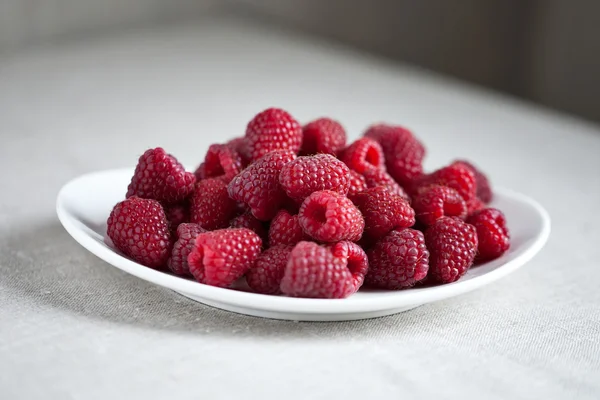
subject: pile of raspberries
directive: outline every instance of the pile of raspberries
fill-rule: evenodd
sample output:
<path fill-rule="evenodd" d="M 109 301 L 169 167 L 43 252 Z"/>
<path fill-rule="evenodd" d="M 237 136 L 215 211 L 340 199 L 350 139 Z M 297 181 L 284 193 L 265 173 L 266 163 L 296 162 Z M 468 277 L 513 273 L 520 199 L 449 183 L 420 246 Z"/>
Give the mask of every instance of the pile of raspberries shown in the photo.
<path fill-rule="evenodd" d="M 426 150 L 412 132 L 401 126 L 378 124 L 369 127 L 361 138 L 347 145 L 345 129 L 336 120 L 320 118 L 303 126 L 285 110 L 270 108 L 256 115 L 247 125 L 245 136 L 210 146 L 203 161 L 194 173 L 188 172 L 176 159 L 161 148 L 149 149 L 140 157 L 124 200 L 114 207 L 107 221 L 107 233 L 116 248 L 131 259 L 148 267 L 163 270 L 213 286 L 230 287 L 245 278 L 250 289 L 258 293 L 313 298 L 346 298 L 363 286 L 389 290 L 399 290 L 423 284 L 444 284 L 456 281 L 473 265 L 499 257 L 509 248 L 510 241 L 503 212 L 486 206 L 493 197 L 487 178 L 470 162 L 459 160 L 431 173 L 425 173 L 422 165 Z"/>

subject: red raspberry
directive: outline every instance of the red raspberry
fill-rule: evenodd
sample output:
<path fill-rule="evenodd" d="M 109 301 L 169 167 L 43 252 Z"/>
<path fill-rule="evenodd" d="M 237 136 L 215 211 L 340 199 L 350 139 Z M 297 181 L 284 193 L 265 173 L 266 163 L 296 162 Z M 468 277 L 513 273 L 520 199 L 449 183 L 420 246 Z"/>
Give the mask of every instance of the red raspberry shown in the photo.
<path fill-rule="evenodd" d="M 251 155 L 250 155 L 245 137 L 239 137 L 232 139 L 226 143 L 226 145 L 236 151 L 240 156 L 242 160 L 242 165 L 244 168 L 250 163 L 251 159 Z"/>
<path fill-rule="evenodd" d="M 363 216 L 365 223 L 364 234 L 375 240 L 384 236 L 394 229 L 405 228 L 413 226 L 415 222 L 415 213 L 408 202 L 404 198 L 390 192 L 384 187 L 374 187 L 366 190 L 353 198 L 353 202 L 359 209 Z"/>
<path fill-rule="evenodd" d="M 126 195 L 127 198 L 134 196 L 153 199 L 165 203 L 174 203 L 185 199 L 193 190 L 195 182 L 195 177 L 193 173 L 186 172 L 184 167 L 171 155 L 166 153 L 164 149 L 158 148 L 148 150 L 140 157 Z"/>
<path fill-rule="evenodd" d="M 286 245 L 292 246 L 303 240 L 307 239 L 307 237 L 304 233 L 299 223 L 298 215 L 293 215 L 286 210 L 280 210 L 271 222 L 269 230 L 269 246 Z"/>
<path fill-rule="evenodd" d="M 242 159 L 238 152 L 228 145 L 216 144 L 212 144 L 208 150 L 203 165 L 203 178 L 215 178 L 223 176 L 226 184 L 242 170 Z"/>
<path fill-rule="evenodd" d="M 328 118 L 320 118 L 311 122 L 303 127 L 303 138 L 301 152 L 304 155 L 310 155 L 318 153 L 323 153 L 335 155 L 345 146 L 346 140 L 346 132 L 340 123 Z"/>
<path fill-rule="evenodd" d="M 425 148 L 421 142 L 405 127 L 380 124 L 372 126 L 365 132 L 365 136 L 373 139 L 379 142 L 384 151 L 387 171 L 398 183 L 404 187 L 410 187 L 415 179 L 419 178 L 423 173 L 422 163 L 425 156 Z"/>
<path fill-rule="evenodd" d="M 353 284 L 352 293 L 355 293 L 363 285 L 369 266 L 368 258 L 364 250 L 358 244 L 347 241 L 342 241 L 328 246 L 335 258 L 340 258 L 346 261 L 347 266 L 352 276 L 352 282 Z"/>
<path fill-rule="evenodd" d="M 472 170 L 460 162 L 455 162 L 447 166 L 442 168 L 434 172 L 422 180 L 421 186 L 434 184 L 451 187 L 456 190 L 467 203 L 476 196 L 476 187 L 475 176 Z"/>
<path fill-rule="evenodd" d="M 301 206 L 298 216 L 300 225 L 305 233 L 314 239 L 323 242 L 335 242 L 343 240 L 355 241 L 359 240 L 363 232 L 365 224 L 363 217 L 357 207 L 346 197 L 338 193 L 330 191 L 318 191 L 307 197 Z"/>
<path fill-rule="evenodd" d="M 107 234 L 117 249 L 133 260 L 150 268 L 159 268 L 165 265 L 169 257 L 171 246 L 171 237 L 167 220 L 163 209 L 159 202 L 151 199 L 144 199 L 134 196 L 115 205 L 107 221 Z"/>
<path fill-rule="evenodd" d="M 312 242 L 302 241 L 296 245 L 290 254 L 280 286 L 282 292 L 287 295 L 296 297 L 319 298 L 343 298 L 347 297 L 356 291 L 364 279 L 368 266 L 366 255 L 358 245 L 347 242 L 342 242 L 329 246 L 322 246 Z"/>
<path fill-rule="evenodd" d="M 246 130 L 246 142 L 249 153 L 253 160 L 257 160 L 270 152 L 277 150 L 288 150 L 296 154 L 299 152 L 302 140 L 302 130 L 301 126 L 290 114 L 283 110 L 275 108 L 269 108 L 256 115 L 249 123 Z"/>
<path fill-rule="evenodd" d="M 389 174 L 383 170 L 372 168 L 366 170 L 363 174 L 365 178 L 366 182 L 368 188 L 371 188 L 380 186 L 384 187 L 392 193 L 405 198 L 408 198 L 408 196 L 401 186 L 399 186 Z"/>
<path fill-rule="evenodd" d="M 190 218 L 189 207 L 188 201 L 163 207 L 166 215 L 170 230 L 172 234 L 176 233 L 177 229 L 180 224 L 189 222 Z"/>
<path fill-rule="evenodd" d="M 444 283 L 450 283 L 459 279 L 471 266 L 477 251 L 478 243 L 475 227 L 455 217 L 442 217 L 435 222 L 435 224 L 428 228 L 425 233 L 425 241 L 430 254 L 430 276 L 436 281 Z"/>
<path fill-rule="evenodd" d="M 477 211 L 484 209 L 486 206 L 479 198 L 475 197 L 471 199 L 466 203 L 467 209 L 467 216 L 469 216 Z"/>
<path fill-rule="evenodd" d="M 187 259 L 193 249 L 197 235 L 205 231 L 203 228 L 196 224 L 190 223 L 182 223 L 177 229 L 176 233 L 178 238 L 174 245 L 167 265 L 172 272 L 178 275 L 189 275 L 189 267 Z"/>
<path fill-rule="evenodd" d="M 463 219 L 467 217 L 467 205 L 457 191 L 446 186 L 434 185 L 430 185 L 419 190 L 419 194 L 414 198 L 413 205 L 417 218 L 424 224 L 428 226 L 434 224 L 436 220 L 444 216 L 454 216 Z"/>
<path fill-rule="evenodd" d="M 191 222 L 199 225 L 207 230 L 212 230 L 224 228 L 228 226 L 231 219 L 235 214 L 236 210 L 236 203 L 229 197 L 227 189 L 227 184 L 218 179 L 206 179 L 199 182 L 196 186 L 191 200 L 190 215 Z"/>
<path fill-rule="evenodd" d="M 368 169 L 373 168 L 385 170 L 385 161 L 383 151 L 378 142 L 370 138 L 360 138 L 343 150 L 339 157 L 350 169 L 362 174 Z"/>
<path fill-rule="evenodd" d="M 507 228 L 504 214 L 500 210 L 493 208 L 486 208 L 476 212 L 467 218 L 467 222 L 475 227 L 477 233 L 478 243 L 478 247 L 477 262 L 487 261 L 499 257 L 510 248 L 510 236 Z"/>
<path fill-rule="evenodd" d="M 264 243 L 266 241 L 267 235 L 267 231 L 264 226 L 262 222 L 257 219 L 248 211 L 238 216 L 231 220 L 230 225 L 231 228 L 247 228 L 253 231 L 260 236 Z"/>
<path fill-rule="evenodd" d="M 280 283 L 283 277 L 288 260 L 294 246 L 278 245 L 269 248 L 259 255 L 254 265 L 246 274 L 246 280 L 250 288 L 256 292 L 264 294 L 280 294 Z"/>
<path fill-rule="evenodd" d="M 196 169 L 194 172 L 194 175 L 196 179 L 197 182 L 206 178 L 205 165 L 205 164 L 203 161 Z"/>
<path fill-rule="evenodd" d="M 201 233 L 197 236 L 194 248 L 188 257 L 189 270 L 196 280 L 209 285 L 223 287 L 228 287 L 236 280 L 244 275 L 252 266 L 261 252 L 262 242 L 259 236 L 251 230 L 244 228 L 230 228 Z"/>
<path fill-rule="evenodd" d="M 478 168 L 469 162 L 465 160 L 459 160 L 459 162 L 470 168 L 474 173 L 476 181 L 476 193 L 478 198 L 485 204 L 487 204 L 491 202 L 493 198 L 493 195 L 489 181 L 486 175 L 481 172 Z"/>
<path fill-rule="evenodd" d="M 292 151 L 281 150 L 272 152 L 266 155 L 253 163 L 238 175 L 229 183 L 228 190 L 230 197 L 235 200 L 247 204 L 255 217 L 260 220 L 266 221 L 270 220 L 285 203 L 287 198 L 279 183 L 279 174 L 284 165 L 295 159 L 295 155 Z"/>
<path fill-rule="evenodd" d="M 354 196 L 368 188 L 366 180 L 364 176 L 350 169 L 349 174 L 349 183 L 350 181 L 349 189 L 347 195 L 348 198 L 353 199 Z"/>
<path fill-rule="evenodd" d="M 394 290 L 411 287 L 426 278 L 429 267 L 429 253 L 425 245 L 425 239 L 422 232 L 412 229 L 401 229 L 392 231 L 375 244 L 367 253 L 369 261 L 369 270 L 365 280 L 365 285 L 383 289 Z"/>
<path fill-rule="evenodd" d="M 302 156 L 289 163 L 283 167 L 279 175 L 279 182 L 288 196 L 294 200 L 300 202 L 314 192 L 322 190 L 331 190 L 346 195 L 349 188 L 349 169 L 344 163 L 333 156 L 328 154 L 319 154 L 312 156 Z"/>

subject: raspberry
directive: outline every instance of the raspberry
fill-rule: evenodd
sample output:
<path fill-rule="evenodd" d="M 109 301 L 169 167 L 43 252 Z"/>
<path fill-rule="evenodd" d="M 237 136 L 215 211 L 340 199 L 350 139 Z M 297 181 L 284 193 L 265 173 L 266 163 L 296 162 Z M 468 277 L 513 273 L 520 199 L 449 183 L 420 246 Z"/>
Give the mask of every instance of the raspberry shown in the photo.
<path fill-rule="evenodd" d="M 345 146 L 346 140 L 346 132 L 340 123 L 328 118 L 321 118 L 307 124 L 303 128 L 303 138 L 301 152 L 304 155 L 310 155 L 318 153 L 323 153 L 335 155 Z"/>
<path fill-rule="evenodd" d="M 203 165 L 203 178 L 214 178 L 223 176 L 226 184 L 242 170 L 242 159 L 238 152 L 229 146 L 220 144 L 212 144 L 208 150 Z"/>
<path fill-rule="evenodd" d="M 401 186 L 399 186 L 389 174 L 383 170 L 378 169 L 374 168 L 366 169 L 363 175 L 365 177 L 366 183 L 368 188 L 371 188 L 380 186 L 384 187 L 392 193 L 405 198 L 408 198 L 408 196 Z"/>
<path fill-rule="evenodd" d="M 266 221 L 270 220 L 285 203 L 287 198 L 279 183 L 279 174 L 284 165 L 295 159 L 295 153 L 285 150 L 271 152 L 253 163 L 238 175 L 229 183 L 228 190 L 230 197 L 235 200 L 247 204 L 255 217 L 260 220 Z"/>
<path fill-rule="evenodd" d="M 394 229 L 405 228 L 411 227 L 415 222 L 415 212 L 404 198 L 390 192 L 383 186 L 368 189 L 353 198 L 353 202 L 359 209 L 363 216 L 365 223 L 364 234 L 375 240 L 385 235 Z"/>
<path fill-rule="evenodd" d="M 231 218 L 235 215 L 236 209 L 236 203 L 228 196 L 227 185 L 221 179 L 204 179 L 197 184 L 191 199 L 190 218 L 191 222 L 199 225 L 207 230 L 213 230 L 227 227 Z"/>
<path fill-rule="evenodd" d="M 259 255 L 254 265 L 246 274 L 246 280 L 250 288 L 256 292 L 266 294 L 280 294 L 280 284 L 293 246 L 279 245 L 269 248 Z"/>
<path fill-rule="evenodd" d="M 176 233 L 178 238 L 174 245 L 169 259 L 167 265 L 172 272 L 178 275 L 189 275 L 189 267 L 187 259 L 193 248 L 197 235 L 205 231 L 203 228 L 196 224 L 190 223 L 182 223 L 177 229 Z"/>
<path fill-rule="evenodd" d="M 472 170 L 475 176 L 477 190 L 476 191 L 477 196 L 485 205 L 491 202 L 493 198 L 493 195 L 489 181 L 486 175 L 481 172 L 478 168 L 469 162 L 465 160 L 458 160 L 457 162 L 461 163 L 466 166 Z"/>
<path fill-rule="evenodd" d="M 499 257 L 510 248 L 510 238 L 504 214 L 500 210 L 493 208 L 486 208 L 476 212 L 467 218 L 467 222 L 475 227 L 477 233 L 478 243 L 478 247 L 477 262 L 487 261 Z"/>
<path fill-rule="evenodd" d="M 263 225 L 263 223 L 257 219 L 248 211 L 238 216 L 231 220 L 230 225 L 231 228 L 247 228 L 253 231 L 265 242 L 267 237 L 267 231 Z"/>
<path fill-rule="evenodd" d="M 407 129 L 400 126 L 395 126 L 381 124 L 372 126 L 366 131 L 364 136 L 369 137 L 379 142 L 384 151 L 387 171 L 398 183 L 404 187 L 410 187 L 415 179 L 419 178 L 423 173 L 422 163 L 425 156 L 425 148 L 421 142 Z"/>
<path fill-rule="evenodd" d="M 126 195 L 127 198 L 134 196 L 156 200 L 166 204 L 180 201 L 186 198 L 193 190 L 195 182 L 195 177 L 193 173 L 186 172 L 183 166 L 171 155 L 166 153 L 164 149 L 158 148 L 148 150 L 140 157 Z"/>
<path fill-rule="evenodd" d="M 430 270 L 429 275 L 436 281 L 444 283 L 450 283 L 459 279 L 471 266 L 475 257 L 478 245 L 478 241 L 475 227 L 455 217 L 442 217 L 435 222 L 435 224 L 428 228 L 425 233 L 425 241 L 430 254 Z"/>
<path fill-rule="evenodd" d="M 115 205 L 107 221 L 107 234 L 117 249 L 135 261 L 152 268 L 158 268 L 164 266 L 168 260 L 171 248 L 171 237 L 167 220 L 163 209 L 159 202 L 151 199 L 144 199 L 133 196 Z"/>
<path fill-rule="evenodd" d="M 180 224 L 189 222 L 190 216 L 189 209 L 189 205 L 187 201 L 185 202 L 178 203 L 164 207 L 165 215 L 166 215 L 170 230 L 172 234 L 176 233 L 177 229 Z"/>
<path fill-rule="evenodd" d="M 447 166 L 442 168 L 425 177 L 420 184 L 421 186 L 434 184 L 451 187 L 456 190 L 467 203 L 474 197 L 476 196 L 476 187 L 475 176 L 472 170 L 460 162 L 455 162 Z"/>
<path fill-rule="evenodd" d="M 234 150 L 240 155 L 242 162 L 242 167 L 246 167 L 251 161 L 251 156 L 249 152 L 245 137 L 238 137 L 233 139 L 232 139 L 226 143 L 226 147 L 227 146 Z"/>
<path fill-rule="evenodd" d="M 205 164 L 203 161 L 196 169 L 194 172 L 194 175 L 196 179 L 197 182 L 206 178 L 205 165 Z"/>
<path fill-rule="evenodd" d="M 209 285 L 223 287 L 228 287 L 236 280 L 244 275 L 252 266 L 261 252 L 262 241 L 256 233 L 246 228 L 229 228 L 213 231 L 200 233 L 196 238 L 194 247 L 188 258 L 189 270 L 196 280 Z"/>
<path fill-rule="evenodd" d="M 287 295 L 296 297 L 319 298 L 343 298 L 347 297 L 356 291 L 362 282 L 368 266 L 366 255 L 358 245 L 347 242 L 342 242 L 329 246 L 322 246 L 312 242 L 302 241 L 296 245 L 290 254 L 280 286 L 282 292 Z"/>
<path fill-rule="evenodd" d="M 252 160 L 256 160 L 275 150 L 288 150 L 296 154 L 300 150 L 302 139 L 302 129 L 299 123 L 290 114 L 283 110 L 275 108 L 269 108 L 256 115 L 248 124 L 246 131 L 246 143 Z"/>
<path fill-rule="evenodd" d="M 313 156 L 302 156 L 289 163 L 283 167 L 279 175 L 279 182 L 288 196 L 294 200 L 300 202 L 314 192 L 322 190 L 329 190 L 337 192 L 344 195 L 348 192 L 350 182 L 349 179 L 349 169 L 344 163 L 333 156 L 328 154 L 318 154 Z"/>
<path fill-rule="evenodd" d="M 366 180 L 364 176 L 350 169 L 349 174 L 349 183 L 350 181 L 349 189 L 347 195 L 348 198 L 353 199 L 354 196 L 368 188 Z"/>
<path fill-rule="evenodd" d="M 313 193 L 305 199 L 300 208 L 298 216 L 300 225 L 305 233 L 314 239 L 323 242 L 335 242 L 343 240 L 355 241 L 359 240 L 363 232 L 365 222 L 358 208 L 346 197 L 338 193 L 330 191 L 319 191 Z"/>
<path fill-rule="evenodd" d="M 426 278 L 429 267 L 429 253 L 425 245 L 425 239 L 422 232 L 412 229 L 403 229 L 392 231 L 375 244 L 368 252 L 369 268 L 365 281 L 365 285 L 382 289 L 395 290 L 413 286 Z"/>
<path fill-rule="evenodd" d="M 299 223 L 298 215 L 293 215 L 286 210 L 280 210 L 271 222 L 269 230 L 269 246 L 286 245 L 292 246 L 307 238 L 302 229 Z"/>
<path fill-rule="evenodd" d="M 413 205 L 417 218 L 424 224 L 428 226 L 434 224 L 436 220 L 444 216 L 454 216 L 463 219 L 467 216 L 467 205 L 457 191 L 446 186 L 434 185 L 430 185 L 419 190 L 419 194 L 414 198 Z"/>
<path fill-rule="evenodd" d="M 466 204 L 467 208 L 467 216 L 469 216 L 477 211 L 484 209 L 486 206 L 479 198 L 475 197 L 471 198 Z"/>
<path fill-rule="evenodd" d="M 360 138 L 343 150 L 339 157 L 350 169 L 360 173 L 364 173 L 366 169 L 374 168 L 382 170 L 385 170 L 385 161 L 382 149 L 378 142 L 370 138 Z"/>

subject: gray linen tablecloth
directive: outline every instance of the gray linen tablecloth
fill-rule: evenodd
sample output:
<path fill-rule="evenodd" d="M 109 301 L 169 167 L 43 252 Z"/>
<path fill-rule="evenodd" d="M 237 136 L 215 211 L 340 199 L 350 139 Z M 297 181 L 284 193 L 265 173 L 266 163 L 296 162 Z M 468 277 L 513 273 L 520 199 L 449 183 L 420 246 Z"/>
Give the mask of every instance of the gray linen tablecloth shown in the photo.
<path fill-rule="evenodd" d="M 133 31 L 125 34 L 34 49 L 0 60 L 0 399 L 204 398 L 209 399 L 256 398 L 313 399 L 353 398 L 588 399 L 600 398 L 600 212 L 600 130 L 597 126 L 416 70 L 390 64 L 340 48 L 225 18 L 195 26 Z M 133 165 L 145 147 L 163 146 L 190 166 L 198 163 L 209 143 L 242 134 L 247 121 L 258 111 L 272 105 L 286 108 L 303 121 L 323 115 L 339 118 L 354 138 L 372 121 L 398 122 L 412 128 L 428 145 L 427 168 L 435 168 L 458 156 L 474 159 L 498 184 L 530 195 L 546 206 L 553 220 L 553 233 L 545 249 L 523 269 L 482 290 L 390 317 L 345 323 L 293 323 L 235 315 L 198 304 L 117 270 L 83 250 L 59 225 L 54 210 L 56 193 L 66 181 L 89 171 Z"/>

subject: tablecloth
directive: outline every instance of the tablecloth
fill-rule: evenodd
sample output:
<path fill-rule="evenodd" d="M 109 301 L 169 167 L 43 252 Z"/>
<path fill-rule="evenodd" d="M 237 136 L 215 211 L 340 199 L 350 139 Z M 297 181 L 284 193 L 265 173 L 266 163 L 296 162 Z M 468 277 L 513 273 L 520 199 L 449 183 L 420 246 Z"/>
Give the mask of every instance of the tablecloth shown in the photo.
<path fill-rule="evenodd" d="M 0 399 L 163 399 L 221 399 L 244 398 L 324 399 L 340 398 L 589 399 L 600 398 L 600 212 L 600 128 L 590 123 L 416 69 L 384 61 L 338 45 L 229 17 L 176 26 L 138 29 L 43 46 L 0 58 Z M 287 322 L 243 316 L 207 307 L 131 276 L 93 257 L 66 234 L 55 216 L 55 198 L 60 187 L 70 179 L 90 171 L 134 165 L 138 156 L 148 147 L 162 146 L 188 165 L 198 164 L 209 144 L 243 134 L 246 122 L 257 112 L 269 106 L 282 106 L 304 122 L 323 115 L 340 119 L 353 139 L 375 120 L 408 125 L 428 145 L 427 168 L 432 170 L 457 157 L 471 158 L 499 185 L 526 193 L 541 202 L 552 216 L 553 231 L 545 250 L 518 272 L 478 291 L 388 317 L 352 322 L 322 323 Z"/>

